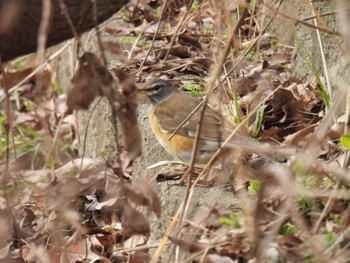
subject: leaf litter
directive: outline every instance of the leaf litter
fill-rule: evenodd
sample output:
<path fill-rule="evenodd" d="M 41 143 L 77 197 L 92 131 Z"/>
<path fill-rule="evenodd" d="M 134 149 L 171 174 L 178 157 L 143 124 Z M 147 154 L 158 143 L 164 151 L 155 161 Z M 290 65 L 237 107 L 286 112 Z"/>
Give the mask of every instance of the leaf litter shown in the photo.
<path fill-rule="evenodd" d="M 203 89 L 216 59 L 215 55 L 227 38 L 228 24 L 220 24 L 228 14 L 236 14 L 238 3 L 232 4 L 224 11 L 221 5 L 210 6 L 207 2 L 193 1 L 191 9 L 186 11 L 186 1 L 177 1 L 178 6 L 168 5 L 160 22 L 157 10 L 163 1 L 142 1 L 136 5 L 132 2 L 118 15 L 128 26 L 105 26 L 101 32 L 114 37 L 122 35 L 124 39 L 117 43 L 106 41 L 101 45 L 114 56 L 117 64 L 107 68 L 103 59 L 90 52 L 85 52 L 79 60 L 79 67 L 73 78 L 67 101 L 68 111 L 64 111 L 65 97 L 54 86 L 53 69 L 44 70 L 45 79 L 34 76 L 17 90 L 18 94 L 10 98 L 11 116 L 1 109 L 1 123 L 4 128 L 11 117 L 13 136 L 18 154 L 11 150 L 9 176 L 4 177 L 0 202 L 1 239 L 0 258 L 9 262 L 60 262 L 148 262 L 151 255 L 147 242 L 151 229 L 148 218 L 152 213 L 160 217 L 162 208 L 159 197 L 147 181 L 133 178 L 133 161 L 141 152 L 141 136 L 137 122 L 135 78 L 144 81 L 149 78 L 164 77 L 175 79 L 185 85 L 195 82 Z M 181 226 L 183 235 L 170 235 L 169 240 L 180 248 L 180 258 L 195 262 L 247 262 L 252 259 L 274 262 L 285 260 L 289 262 L 312 261 L 322 262 L 337 258 L 342 263 L 349 255 L 347 230 L 349 225 L 348 192 L 334 196 L 332 189 L 348 187 L 346 183 L 340 181 L 339 173 L 329 173 L 317 165 L 331 163 L 337 165 L 344 159 L 345 151 L 339 141 L 344 126 L 341 122 L 326 133 L 324 139 L 316 144 L 310 164 L 306 159 L 297 159 L 297 155 L 309 146 L 322 122 L 326 107 L 316 79 L 306 80 L 295 77 L 290 66 L 293 49 L 278 44 L 274 37 L 259 31 L 262 27 L 256 19 L 259 9 L 252 9 L 241 27 L 239 36 L 234 41 L 236 46 L 227 58 L 221 76 L 222 85 L 216 88 L 211 105 L 238 126 L 240 119 L 249 118 L 242 127 L 242 132 L 252 138 L 235 159 L 233 174 L 222 180 L 225 162 L 214 162 L 213 166 L 199 182 L 199 186 L 206 187 L 224 183 L 230 186 L 240 206 L 221 205 L 218 200 L 215 207 L 201 206 L 192 220 Z M 126 139 L 124 147 L 119 146 L 119 153 L 111 153 L 104 161 L 86 158 L 80 159 L 76 149 L 77 135 L 73 110 L 87 109 L 98 96 L 105 96 L 113 106 L 114 114 L 119 120 Z M 24 70 L 16 70 L 1 76 L 6 89 L 17 84 L 23 77 L 33 70 L 31 66 Z M 159 181 L 174 180 L 182 175 L 176 167 L 158 176 Z M 2 167 L 4 171 L 6 152 L 1 149 Z M 254 37 L 262 33 L 259 45 L 253 45 Z M 238 57 L 250 47 L 249 52 L 237 63 Z M 172 36 L 177 32 L 175 43 L 170 47 Z M 42 89 L 38 90 L 36 83 L 40 78 Z M 221 20 L 217 18 L 221 11 L 224 15 Z M 54 145 L 53 153 L 47 145 Z M 58 129 L 58 140 L 53 136 Z M 185 16 L 185 23 L 180 23 Z"/>

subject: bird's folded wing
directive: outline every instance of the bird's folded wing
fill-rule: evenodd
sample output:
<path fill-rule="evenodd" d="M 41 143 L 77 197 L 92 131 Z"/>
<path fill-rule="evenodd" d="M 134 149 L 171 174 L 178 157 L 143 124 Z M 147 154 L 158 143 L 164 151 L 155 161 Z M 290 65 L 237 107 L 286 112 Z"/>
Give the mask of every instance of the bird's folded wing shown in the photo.
<path fill-rule="evenodd" d="M 198 105 L 200 101 L 194 97 L 186 96 L 174 96 L 173 100 L 168 100 L 162 103 L 167 105 L 159 105 L 155 111 L 155 114 L 159 122 L 160 128 L 164 131 L 171 133 L 175 131 L 178 126 L 185 120 L 193 109 Z M 208 106 L 207 106 L 204 114 L 201 131 L 200 138 L 206 140 L 222 140 L 223 138 L 222 129 L 221 125 L 223 125 L 222 121 L 221 116 Z M 195 137 L 198 122 L 199 122 L 201 112 L 201 108 L 195 112 L 185 124 L 181 127 L 177 133 L 178 134 L 191 137 Z"/>

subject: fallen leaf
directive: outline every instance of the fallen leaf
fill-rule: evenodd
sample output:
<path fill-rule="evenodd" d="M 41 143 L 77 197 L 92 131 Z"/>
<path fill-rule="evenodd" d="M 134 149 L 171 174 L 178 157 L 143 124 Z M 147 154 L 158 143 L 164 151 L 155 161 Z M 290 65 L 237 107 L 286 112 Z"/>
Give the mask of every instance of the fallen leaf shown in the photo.
<path fill-rule="evenodd" d="M 176 245 L 177 245 L 183 250 L 187 252 L 194 253 L 201 251 L 204 251 L 207 247 L 209 245 L 200 244 L 196 242 L 190 241 L 169 236 L 169 240 Z"/>

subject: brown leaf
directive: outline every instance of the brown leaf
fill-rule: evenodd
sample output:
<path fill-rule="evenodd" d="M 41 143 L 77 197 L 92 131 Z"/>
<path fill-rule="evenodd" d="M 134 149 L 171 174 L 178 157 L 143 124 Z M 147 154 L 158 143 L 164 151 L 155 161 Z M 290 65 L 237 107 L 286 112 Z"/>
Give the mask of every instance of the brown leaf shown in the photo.
<path fill-rule="evenodd" d="M 179 33 L 178 37 L 181 42 L 188 43 L 200 49 L 201 47 L 201 45 L 199 41 L 199 37 L 194 36 L 189 34 L 185 32 L 184 32 L 180 34 Z"/>
<path fill-rule="evenodd" d="M 299 246 L 303 241 L 294 235 L 286 235 L 288 236 L 277 237 L 277 242 L 279 246 L 279 251 L 282 257 L 283 257 L 291 262 L 297 262 L 301 260 L 301 256 L 299 254 L 295 249 L 295 247 Z"/>
<path fill-rule="evenodd" d="M 341 225 L 342 229 L 347 229 L 349 227 L 350 223 L 350 206 L 348 206 L 348 207 L 345 211 L 341 213 Z"/>
<path fill-rule="evenodd" d="M 292 92 L 284 89 L 280 89 L 275 92 L 272 100 L 271 101 L 271 105 L 273 108 L 274 115 L 281 111 L 283 106 L 290 102 L 295 100 L 294 96 L 293 96 Z"/>
<path fill-rule="evenodd" d="M 169 54 L 170 54 L 177 57 L 182 58 L 187 58 L 191 57 L 191 53 L 190 53 L 189 49 L 184 46 L 180 45 L 174 45 L 170 50 Z M 158 58 L 163 59 L 167 53 L 168 51 L 168 49 L 166 48 L 162 49 L 161 49 L 157 55 Z"/>
<path fill-rule="evenodd" d="M 234 87 L 236 90 L 237 95 L 242 96 L 244 96 L 251 92 L 256 90 L 257 86 L 258 86 L 255 80 L 250 78 L 244 77 L 239 77 L 235 79 L 234 80 Z"/>
<path fill-rule="evenodd" d="M 124 236 L 131 236 L 137 234 L 149 235 L 150 231 L 150 228 L 149 223 L 147 219 L 143 214 L 132 207 L 128 204 L 126 199 L 119 199 L 117 205 L 121 210 L 121 222 L 123 229 Z"/>
<path fill-rule="evenodd" d="M 91 211 L 96 210 L 100 210 L 106 206 L 107 207 L 113 207 L 116 203 L 118 199 L 118 197 L 114 197 L 116 198 L 111 198 L 103 202 L 99 202 L 99 201 L 95 199 L 89 200 L 91 203 L 88 204 L 88 210 Z"/>
<path fill-rule="evenodd" d="M 123 50 L 122 49 L 119 43 L 116 42 L 116 43 L 108 41 L 102 41 L 102 44 L 103 48 L 107 49 L 114 54 L 118 54 L 117 55 L 121 54 Z"/>
<path fill-rule="evenodd" d="M 259 136 L 259 141 L 264 142 L 275 142 L 277 141 L 282 142 L 284 139 L 284 135 L 283 137 L 282 132 L 285 130 L 282 128 L 276 127 L 272 127 L 262 132 Z"/>
<path fill-rule="evenodd" d="M 282 106 L 283 111 L 285 112 L 285 116 L 281 121 L 281 122 L 288 121 L 295 121 L 299 120 L 308 121 L 313 117 L 312 115 L 307 112 L 309 112 L 307 109 L 308 104 L 306 102 L 302 101 L 292 101 Z"/>
<path fill-rule="evenodd" d="M 125 194 L 130 200 L 131 201 L 138 205 L 147 206 L 148 211 L 152 211 L 157 214 L 158 218 L 160 216 L 161 212 L 161 202 L 158 196 L 154 190 L 148 185 L 147 181 L 143 180 L 139 180 L 136 184 L 132 185 L 125 183 L 122 184 L 122 188 L 125 193 Z"/>
<path fill-rule="evenodd" d="M 116 152 L 110 152 L 108 156 L 107 163 L 108 167 L 111 167 L 115 175 L 129 182 L 131 181 L 132 177 L 133 170 L 132 165 L 132 160 L 129 155 L 129 154 L 125 149 L 121 147 L 123 149 L 120 149 L 120 153 Z"/>
<path fill-rule="evenodd" d="M 69 262 L 74 262 L 79 259 L 84 258 L 87 256 L 93 257 L 91 256 L 98 256 L 93 252 L 92 252 L 88 246 L 86 244 L 86 240 L 84 239 L 80 239 L 76 241 L 68 246 L 67 245 L 66 251 L 67 249 L 67 257 L 69 260 Z"/>
<path fill-rule="evenodd" d="M 292 234 L 288 234 L 290 235 L 281 236 L 277 238 L 277 243 L 281 246 L 286 246 L 290 247 L 299 245 L 303 243 L 303 240 L 302 240 L 298 237 Z"/>
<path fill-rule="evenodd" d="M 249 239 L 249 235 L 247 231 L 243 231 L 241 232 L 237 232 L 231 235 L 228 235 L 228 239 L 227 244 L 215 246 L 215 252 L 222 256 L 226 255 L 228 256 L 235 257 L 236 255 L 240 255 L 248 253 L 252 248 L 251 240 Z M 247 218 L 246 220 L 246 224 L 248 222 Z"/>
<path fill-rule="evenodd" d="M 169 170 L 171 171 L 166 171 L 158 173 L 156 179 L 157 182 L 161 182 L 179 180 L 183 176 L 185 172 L 183 171 Z"/>
<path fill-rule="evenodd" d="M 308 135 L 312 133 L 317 128 L 318 124 L 312 124 L 314 125 L 309 125 L 302 129 L 287 137 L 284 142 L 285 145 L 291 144 L 301 148 L 301 146 L 302 148 L 309 139 Z"/>
<path fill-rule="evenodd" d="M 117 60 L 121 63 L 127 65 L 134 65 L 138 61 L 134 59 L 130 59 L 124 54 L 123 53 L 123 48 L 119 42 L 103 41 L 102 40 L 102 44 L 103 48 L 108 50 L 115 56 L 113 56 L 115 60 Z"/>
<path fill-rule="evenodd" d="M 118 78 L 123 92 L 117 92 L 117 100 L 118 104 L 117 111 L 117 115 L 122 127 L 123 132 L 125 136 L 125 141 L 130 157 L 134 159 L 141 154 L 141 135 L 138 124 L 137 115 L 137 104 L 136 100 L 137 90 L 134 78 L 122 70 L 120 69 L 113 69 Z"/>
<path fill-rule="evenodd" d="M 150 257 L 148 253 L 147 254 L 147 250 L 137 250 L 135 253 L 133 260 L 131 260 L 131 263 L 137 263 L 150 262 Z"/>
<path fill-rule="evenodd" d="M 81 109 L 87 109 L 92 101 L 98 96 L 104 95 L 109 99 L 108 95 L 111 95 L 111 91 L 105 91 L 111 86 L 113 82 L 113 78 L 97 56 L 93 53 L 85 52 L 79 60 L 79 67 L 72 80 L 70 89 L 68 93 L 67 102 L 68 109 L 69 111 Z"/>
<path fill-rule="evenodd" d="M 194 242 L 181 239 L 174 237 L 169 236 L 169 240 L 180 247 L 183 250 L 187 252 L 193 253 L 205 250 L 207 246 Z"/>
<path fill-rule="evenodd" d="M 21 226 L 24 227 L 31 226 L 32 222 L 36 219 L 36 217 L 34 213 L 31 209 L 27 208 L 24 208 L 24 210 L 26 214 L 22 221 L 21 222 Z"/>
<path fill-rule="evenodd" d="M 3 77 L 1 78 L 5 80 L 6 86 L 8 88 L 10 88 L 14 86 L 24 79 L 27 76 L 33 71 L 33 68 L 28 68 L 21 71 L 9 72 L 5 73 Z M 28 80 L 28 81 L 32 81 L 34 78 L 34 76 Z"/>
<path fill-rule="evenodd" d="M 294 235 L 289 235 L 277 238 L 278 248 L 281 255 L 283 257 L 289 262 L 304 262 L 311 258 L 316 262 L 332 262 L 330 253 L 326 253 L 325 246 L 329 247 L 326 242 L 320 242 L 327 239 L 324 234 L 318 234 L 310 236 L 307 240 L 303 240 L 298 237 Z M 308 254 L 305 254 L 305 250 L 306 251 L 312 252 Z"/>
<path fill-rule="evenodd" d="M 106 230 L 99 227 L 95 227 L 91 228 L 87 229 L 87 230 L 86 234 L 88 235 L 92 235 L 101 234 L 106 236 L 110 236 L 111 234 L 110 232 Z M 97 237 L 98 239 L 98 236 Z"/>

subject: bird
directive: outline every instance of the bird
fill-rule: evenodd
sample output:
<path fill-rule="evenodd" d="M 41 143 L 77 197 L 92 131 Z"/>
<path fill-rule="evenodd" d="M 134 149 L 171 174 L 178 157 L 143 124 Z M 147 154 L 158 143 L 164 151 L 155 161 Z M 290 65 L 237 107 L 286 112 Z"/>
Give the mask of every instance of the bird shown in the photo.
<path fill-rule="evenodd" d="M 185 163 L 190 163 L 192 156 L 193 145 L 195 141 L 196 132 L 201 113 L 201 109 L 199 109 L 192 114 L 193 110 L 202 102 L 199 99 L 187 93 L 182 92 L 168 80 L 162 79 L 151 79 L 138 88 L 138 93 L 146 95 L 149 102 L 149 110 L 148 115 L 151 128 L 154 135 L 163 148 L 173 157 Z M 202 121 L 201 132 L 199 136 L 198 149 L 195 162 L 197 164 L 206 164 L 218 149 L 229 134 L 224 125 L 223 117 L 208 105 L 205 109 L 204 115 Z M 178 126 L 192 113 L 190 117 L 179 130 Z M 172 138 L 169 138 L 177 128 L 178 130 Z"/>

